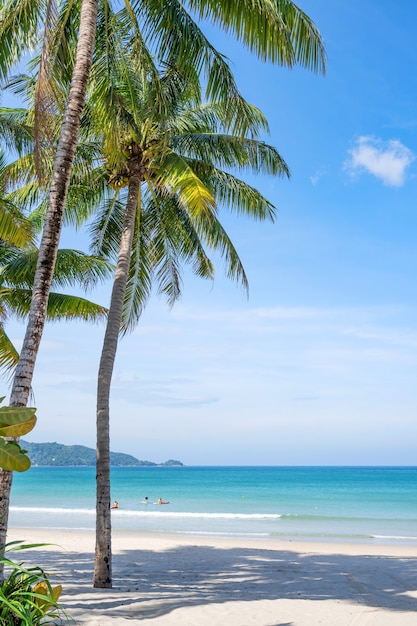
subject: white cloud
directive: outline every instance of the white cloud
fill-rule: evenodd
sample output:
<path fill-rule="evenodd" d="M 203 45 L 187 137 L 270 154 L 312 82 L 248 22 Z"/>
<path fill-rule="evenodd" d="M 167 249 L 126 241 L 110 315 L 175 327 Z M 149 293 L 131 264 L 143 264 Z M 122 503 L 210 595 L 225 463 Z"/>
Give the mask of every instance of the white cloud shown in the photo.
<path fill-rule="evenodd" d="M 325 169 L 323 168 L 321 168 L 315 172 L 316 173 L 311 176 L 310 177 L 310 182 L 315 186 L 318 184 L 322 177 L 326 175 L 327 173 Z"/>
<path fill-rule="evenodd" d="M 366 171 L 382 181 L 385 185 L 399 187 L 403 185 L 405 181 L 406 170 L 415 159 L 414 154 L 398 140 L 391 140 L 384 142 L 380 139 L 368 136 L 362 136 L 357 141 L 355 147 L 349 150 L 350 157 L 344 164 L 346 170 L 353 175 Z"/>

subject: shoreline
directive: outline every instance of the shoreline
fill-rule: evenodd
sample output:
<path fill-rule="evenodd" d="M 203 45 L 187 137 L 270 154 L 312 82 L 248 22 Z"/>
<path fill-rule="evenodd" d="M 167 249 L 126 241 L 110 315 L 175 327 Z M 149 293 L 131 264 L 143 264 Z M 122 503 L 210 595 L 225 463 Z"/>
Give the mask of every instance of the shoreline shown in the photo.
<path fill-rule="evenodd" d="M 190 544 L 227 547 L 239 547 L 248 546 L 261 549 L 272 550 L 293 549 L 298 552 L 333 554 L 360 554 L 401 556 L 405 555 L 417 557 L 417 544 L 398 541 L 386 541 L 369 538 L 362 541 L 327 538 L 314 539 L 300 536 L 296 538 L 264 535 L 255 537 L 251 536 L 220 534 L 154 531 L 149 532 L 143 531 L 121 530 L 112 528 L 113 552 L 127 546 L 132 542 L 156 544 L 162 543 L 184 545 Z M 95 529 L 60 528 L 42 528 L 41 527 L 12 527 L 8 532 L 8 540 L 21 540 L 27 543 L 43 542 L 48 543 L 48 537 L 58 538 L 63 541 L 66 546 L 72 546 L 76 548 L 78 540 L 82 536 L 82 544 L 90 547 L 94 552 L 95 534 Z"/>
<path fill-rule="evenodd" d="M 126 549 L 132 543 L 139 543 L 158 547 L 164 543 L 171 545 L 196 545 L 229 548 L 246 546 L 263 550 L 293 550 L 297 552 L 332 554 L 361 554 L 391 556 L 411 556 L 417 558 L 417 545 L 413 544 L 383 542 L 326 540 L 318 541 L 301 538 L 297 539 L 290 539 L 278 537 L 253 537 L 200 534 L 187 533 L 145 532 L 137 532 L 130 530 L 112 530 L 113 550 L 115 554 L 122 549 Z M 18 528 L 14 527 L 8 531 L 8 541 L 20 540 L 26 543 L 54 543 L 59 539 L 57 545 L 75 548 L 81 542 L 83 546 L 90 547 L 94 552 L 95 530 L 62 529 Z"/>
<path fill-rule="evenodd" d="M 167 538 L 194 541 L 225 541 L 245 543 L 268 544 L 274 549 L 284 544 L 299 544 L 309 549 L 316 545 L 329 546 L 368 546 L 371 550 L 374 546 L 377 550 L 389 547 L 396 549 L 406 548 L 409 553 L 417 553 L 417 537 L 380 535 L 346 536 L 318 534 L 298 534 L 256 533 L 252 534 L 202 531 L 185 530 L 181 531 L 151 530 L 142 529 L 138 530 L 113 526 L 112 531 L 113 536 L 129 536 L 134 538 L 143 537 L 148 537 L 155 540 Z M 66 527 L 16 526 L 10 525 L 14 534 L 21 532 L 23 537 L 28 533 L 74 534 L 82 534 L 91 535 L 95 534 L 95 529 L 87 527 Z"/>
<path fill-rule="evenodd" d="M 9 555 L 29 565 L 39 565 L 52 575 L 52 584 L 63 584 L 62 605 L 78 624 L 85 626 L 132 626 L 136 624 L 143 626 L 262 626 L 390 626 L 410 626 L 415 624 L 417 611 L 417 546 L 322 542 L 214 537 L 141 534 L 114 531 L 112 539 L 113 549 L 113 589 L 92 589 L 95 532 L 64 531 L 13 528 L 8 532 L 8 541 L 22 540 L 26 543 L 47 543 L 51 545 Z"/>

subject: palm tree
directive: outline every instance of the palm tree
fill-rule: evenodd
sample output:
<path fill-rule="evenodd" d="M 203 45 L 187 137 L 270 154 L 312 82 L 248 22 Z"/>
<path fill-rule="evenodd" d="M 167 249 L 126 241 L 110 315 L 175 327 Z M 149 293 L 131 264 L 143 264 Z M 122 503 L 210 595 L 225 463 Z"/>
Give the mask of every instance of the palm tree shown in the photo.
<path fill-rule="evenodd" d="M 117 192 L 100 211 L 93 229 L 100 254 L 117 250 L 118 257 L 98 377 L 97 404 L 97 489 L 96 552 L 94 586 L 111 587 L 111 553 L 109 403 L 111 380 L 120 330 L 126 331 L 136 324 L 150 291 L 154 276 L 172 304 L 180 293 L 180 261 L 191 262 L 199 275 L 213 278 L 213 268 L 205 248 L 220 251 L 225 258 L 228 274 L 247 287 L 246 276 L 237 253 L 218 219 L 218 205 L 223 204 L 259 219 L 273 218 L 273 206 L 256 191 L 226 170 L 250 170 L 288 176 L 288 168 L 276 150 L 255 138 L 259 131 L 267 129 L 266 121 L 258 109 L 246 103 L 246 116 L 251 120 L 250 137 L 224 133 L 230 123 L 222 103 L 201 105 L 199 88 L 192 84 L 171 67 L 155 80 L 155 75 L 145 76 L 135 64 L 135 59 L 115 46 L 104 84 L 99 67 L 93 68 L 83 124 L 91 132 L 102 138 L 109 183 Z M 124 194 L 125 204 L 120 203 Z"/>
<path fill-rule="evenodd" d="M 69 91 L 49 191 L 47 208 L 39 253 L 29 317 L 19 362 L 15 373 L 10 400 L 11 405 L 26 405 L 46 316 L 47 303 L 53 275 L 66 199 L 93 54 L 99 0 L 81 0 L 78 40 Z M 261 58 L 290 67 L 297 63 L 314 70 L 324 69 L 325 59 L 323 44 L 320 35 L 308 16 L 289 0 L 259 0 L 255 7 L 250 0 L 238 2 L 231 0 L 188 0 L 188 8 L 201 19 L 206 19 L 232 33 Z M 207 70 L 207 97 L 226 99 L 235 102 L 239 112 L 230 108 L 231 119 L 244 119 L 244 107 L 238 97 L 230 98 L 234 83 L 222 56 L 214 50 L 182 4 L 175 0 L 168 2 L 156 2 L 152 0 L 125 0 L 126 8 L 125 14 L 131 19 L 135 42 L 143 53 L 141 58 L 144 62 L 148 56 L 148 48 L 140 45 L 146 38 L 162 60 L 175 59 L 182 71 L 200 75 L 203 69 Z M 40 19 L 45 18 L 42 61 L 39 72 L 40 84 L 46 84 L 53 73 L 47 71 L 49 59 L 58 60 L 65 66 L 65 60 L 57 53 L 64 49 L 56 45 L 51 33 L 56 33 L 63 42 L 67 24 L 57 24 L 53 0 L 48 0 L 46 7 L 37 0 L 6 0 L 0 11 L 0 76 L 6 76 L 12 64 L 18 61 L 36 35 Z M 0 492 L 2 496 L 0 534 L 7 528 L 7 511 L 11 480 L 0 476 Z M 105 20 L 106 12 L 112 6 L 108 0 L 101 0 L 101 18 Z M 66 12 L 63 5 L 62 15 L 72 16 L 71 10 Z M 48 96 L 53 95 L 53 90 L 49 89 Z M 243 121 L 241 131 L 247 128 Z"/>
<path fill-rule="evenodd" d="M 8 149 L 28 150 L 29 154 L 21 157 L 14 163 L 6 164 L 2 153 L 0 153 L 0 368 L 8 377 L 14 372 L 19 359 L 18 352 L 7 334 L 5 327 L 9 318 L 26 319 L 29 313 L 38 252 L 35 244 L 36 234 L 41 223 L 42 199 L 45 195 L 37 184 L 34 177 L 33 154 L 29 153 L 33 146 L 33 130 L 27 122 L 29 116 L 26 110 L 0 110 L 0 127 Z M 108 276 L 113 266 L 102 258 L 94 257 L 78 251 L 60 249 L 57 253 L 57 259 L 52 284 L 54 288 L 61 289 L 70 286 L 83 286 L 86 290 Z M 48 320 L 77 319 L 88 321 L 95 321 L 105 318 L 107 309 L 79 296 L 50 291 L 48 299 L 46 316 Z M 20 207 L 28 208 L 32 204 L 40 201 L 40 205 L 29 217 Z M 12 473 L 1 470 L 0 476 L 8 480 Z M 26 181 L 27 185 L 19 186 L 19 179 Z M 25 140 L 21 141 L 23 133 Z M 77 166 L 73 172 L 78 172 Z"/>

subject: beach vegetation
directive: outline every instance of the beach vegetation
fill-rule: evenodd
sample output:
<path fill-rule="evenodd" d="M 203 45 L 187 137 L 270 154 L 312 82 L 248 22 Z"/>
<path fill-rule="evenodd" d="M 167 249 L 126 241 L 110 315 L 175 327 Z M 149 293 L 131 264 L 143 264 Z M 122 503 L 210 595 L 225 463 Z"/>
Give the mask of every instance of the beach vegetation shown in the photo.
<path fill-rule="evenodd" d="M 13 561 L 6 554 L 0 559 L 7 572 L 7 576 L 0 584 L 0 623 L 4 626 L 32 626 L 62 623 L 62 619 L 67 617 L 58 602 L 62 592 L 62 585 L 52 586 L 49 577 L 41 567 L 37 566 L 26 567 L 22 562 Z M 5 545 L 7 552 L 35 548 L 47 544 L 27 544 L 17 541 Z"/>
<path fill-rule="evenodd" d="M 36 423 L 36 409 L 28 407 L 13 407 L 5 406 L 0 408 L 0 468 L 9 471 L 16 471 L 23 472 L 30 468 L 31 463 L 26 451 L 19 444 L 16 439 L 26 434 L 32 430 Z M 4 396 L 0 401 L 4 401 Z"/>

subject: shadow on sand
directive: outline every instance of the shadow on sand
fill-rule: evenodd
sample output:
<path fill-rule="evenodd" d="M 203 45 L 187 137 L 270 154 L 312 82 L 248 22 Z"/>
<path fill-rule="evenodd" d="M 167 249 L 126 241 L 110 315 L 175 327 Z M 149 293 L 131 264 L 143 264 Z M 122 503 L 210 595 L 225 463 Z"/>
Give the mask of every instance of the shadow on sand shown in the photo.
<path fill-rule="evenodd" d="M 42 565 L 46 571 L 54 573 L 53 582 L 60 582 L 64 588 L 63 604 L 71 614 L 74 609 L 77 614 L 92 613 L 97 608 L 109 618 L 153 619 L 181 607 L 191 607 L 237 601 L 251 602 L 260 600 L 299 599 L 317 601 L 332 600 L 347 601 L 369 607 L 378 607 L 392 611 L 417 611 L 417 598 L 411 595 L 417 588 L 417 558 L 402 558 L 382 556 L 359 556 L 307 554 L 289 551 L 254 548 L 221 548 L 188 545 L 157 552 L 150 550 L 132 550 L 115 554 L 113 564 L 113 589 L 107 590 L 92 589 L 93 555 L 40 549 L 28 551 L 24 561 Z M 292 626 L 289 624 L 276 624 L 273 626 Z"/>

